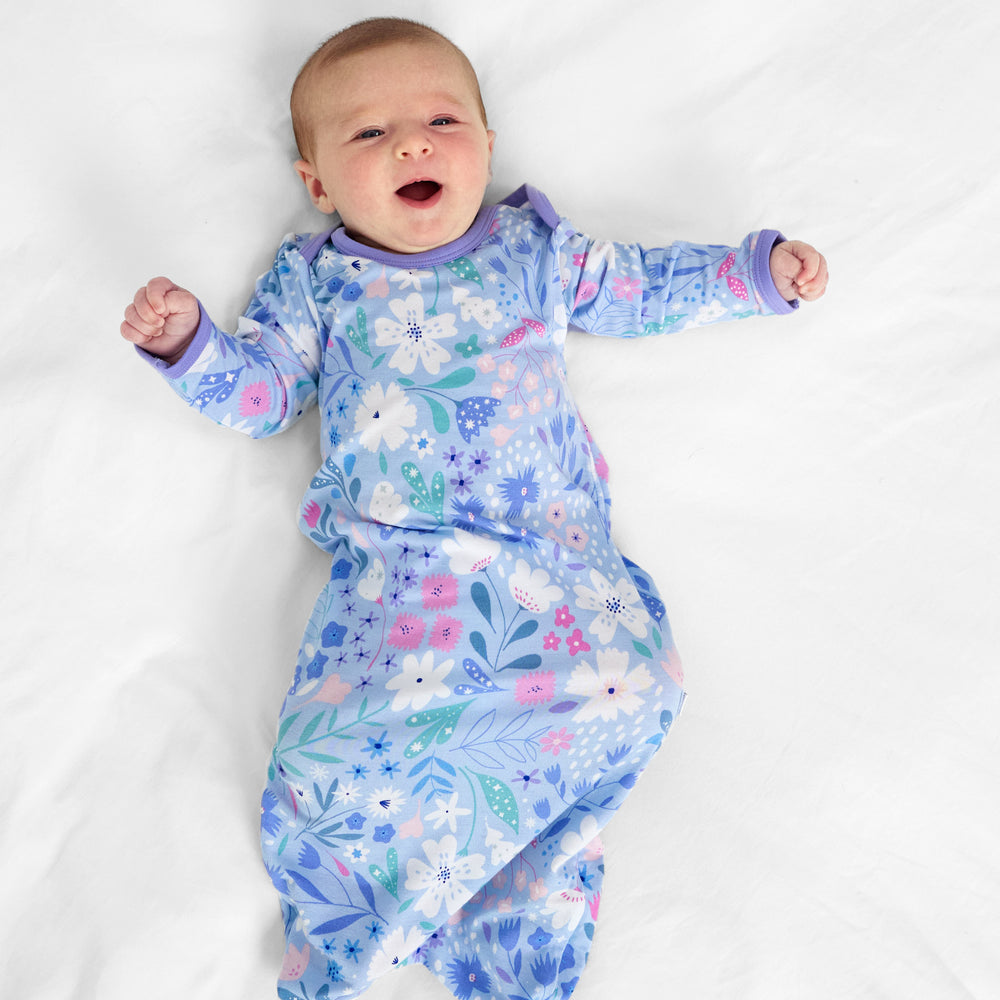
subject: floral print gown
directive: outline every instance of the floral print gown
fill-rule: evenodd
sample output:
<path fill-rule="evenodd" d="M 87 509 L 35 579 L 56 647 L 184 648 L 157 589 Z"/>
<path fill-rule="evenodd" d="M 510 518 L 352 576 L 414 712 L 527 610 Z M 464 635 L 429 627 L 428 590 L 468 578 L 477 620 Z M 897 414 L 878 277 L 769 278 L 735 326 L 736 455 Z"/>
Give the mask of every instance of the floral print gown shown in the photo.
<path fill-rule="evenodd" d="M 288 236 L 233 336 L 220 332 L 204 314 L 193 345 L 172 369 L 151 358 L 182 397 L 216 421 L 256 437 L 283 430 L 315 402 L 321 407 L 323 461 L 302 501 L 301 530 L 331 555 L 331 574 L 308 623 L 280 718 L 262 801 L 261 832 L 265 864 L 281 899 L 287 943 L 278 996 L 306 1000 L 358 996 L 371 980 L 401 964 L 421 962 L 460 999 L 569 997 L 587 959 L 601 898 L 603 867 L 600 831 L 633 787 L 681 707 L 681 670 L 662 603 L 647 574 L 619 553 L 610 535 L 607 469 L 567 389 L 563 350 L 568 324 L 604 336 L 638 336 L 793 308 L 776 294 L 766 265 L 777 232 L 753 233 L 738 249 L 678 243 L 657 251 L 590 239 L 559 219 L 540 192 L 524 187 L 506 203 L 484 208 L 462 240 L 426 254 L 399 257 L 357 244 L 342 229 L 312 237 Z"/>

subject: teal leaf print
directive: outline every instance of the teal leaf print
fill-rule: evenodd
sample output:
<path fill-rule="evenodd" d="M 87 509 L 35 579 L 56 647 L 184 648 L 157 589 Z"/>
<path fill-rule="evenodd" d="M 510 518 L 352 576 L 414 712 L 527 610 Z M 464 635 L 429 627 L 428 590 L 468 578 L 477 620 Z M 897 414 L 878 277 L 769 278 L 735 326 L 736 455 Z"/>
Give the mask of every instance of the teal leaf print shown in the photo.
<path fill-rule="evenodd" d="M 438 708 L 416 713 L 405 720 L 406 726 L 413 728 L 422 728 L 423 732 L 406 747 L 403 755 L 410 760 L 423 752 L 433 740 L 442 745 L 453 737 L 459 717 L 472 701 L 468 701 L 455 705 Z"/>
<path fill-rule="evenodd" d="M 488 624 L 492 625 L 492 616 L 491 601 L 489 593 L 485 585 L 481 581 L 477 581 L 472 584 L 471 591 L 471 596 L 477 608 Z"/>
<path fill-rule="evenodd" d="M 461 257 L 453 261 L 446 263 L 445 266 L 461 279 L 473 281 L 481 288 L 483 287 L 483 281 L 477 269 L 471 260 L 467 257 Z"/>
<path fill-rule="evenodd" d="M 369 870 L 373 878 L 394 897 L 398 899 L 398 853 L 395 848 L 389 847 L 386 857 L 387 871 L 374 864 L 370 865 Z"/>
<path fill-rule="evenodd" d="M 433 475 L 429 490 L 422 474 L 416 465 L 411 462 L 405 462 L 401 468 L 401 473 L 406 481 L 414 491 L 410 498 L 410 505 L 420 512 L 434 517 L 440 524 L 444 524 L 444 505 L 445 483 L 443 473 L 439 471 Z"/>
<path fill-rule="evenodd" d="M 427 386 L 430 389 L 446 389 L 462 387 L 471 383 L 475 378 L 476 374 L 474 369 L 470 367 L 463 367 L 452 372 L 442 379 Z"/>
<path fill-rule="evenodd" d="M 356 331 L 350 324 L 346 328 L 346 332 L 353 345 L 364 354 L 371 357 L 371 351 L 368 342 L 367 322 L 365 312 L 359 306 L 356 316 L 358 329 Z"/>
<path fill-rule="evenodd" d="M 482 787 L 487 804 L 493 813 L 517 833 L 519 824 L 519 815 L 516 800 L 510 788 L 503 782 L 493 777 L 476 772 L 472 772 Z"/>

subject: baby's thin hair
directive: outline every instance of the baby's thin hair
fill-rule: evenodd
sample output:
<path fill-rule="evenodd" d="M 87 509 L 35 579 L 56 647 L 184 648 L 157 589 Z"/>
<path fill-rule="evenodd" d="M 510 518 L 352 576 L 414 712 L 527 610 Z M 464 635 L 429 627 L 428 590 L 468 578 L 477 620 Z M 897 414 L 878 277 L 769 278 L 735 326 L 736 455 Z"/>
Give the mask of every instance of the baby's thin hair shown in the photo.
<path fill-rule="evenodd" d="M 443 44 L 455 52 L 466 66 L 473 84 L 483 122 L 487 125 L 487 116 L 474 69 L 465 54 L 447 37 L 427 25 L 409 19 L 394 17 L 375 17 L 360 21 L 331 36 L 312 54 L 299 71 L 291 91 L 290 108 L 294 135 L 301 157 L 308 160 L 312 151 L 312 136 L 309 112 L 309 96 L 312 84 L 328 69 L 338 61 L 354 54 L 398 43 L 422 43 Z"/>

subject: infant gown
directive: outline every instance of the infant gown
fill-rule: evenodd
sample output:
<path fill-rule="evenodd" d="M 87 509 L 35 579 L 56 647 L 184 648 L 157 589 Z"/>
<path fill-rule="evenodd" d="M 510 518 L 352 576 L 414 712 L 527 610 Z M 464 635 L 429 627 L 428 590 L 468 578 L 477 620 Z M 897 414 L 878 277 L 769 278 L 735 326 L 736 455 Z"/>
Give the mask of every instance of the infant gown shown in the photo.
<path fill-rule="evenodd" d="M 678 243 L 659 249 L 592 240 L 558 217 L 542 194 L 526 186 L 502 204 L 483 207 L 468 232 L 453 244 L 408 257 L 358 244 L 342 230 L 285 239 L 233 336 L 221 332 L 204 313 L 190 350 L 172 367 L 149 357 L 184 399 L 216 421 L 255 437 L 282 431 L 315 402 L 321 409 L 323 460 L 300 505 L 300 528 L 331 557 L 331 573 L 310 617 L 280 717 L 262 800 L 261 835 L 265 865 L 281 899 L 287 945 L 277 991 L 284 1000 L 354 997 L 392 967 L 421 962 L 459 998 L 566 998 L 573 991 L 592 944 L 604 872 L 600 832 L 637 781 L 682 706 L 681 671 L 663 605 L 648 575 L 619 552 L 610 535 L 607 469 L 567 388 L 563 352 L 568 325 L 603 336 L 641 336 L 794 308 L 777 294 L 767 266 L 776 231 L 755 232 L 736 248 Z"/>

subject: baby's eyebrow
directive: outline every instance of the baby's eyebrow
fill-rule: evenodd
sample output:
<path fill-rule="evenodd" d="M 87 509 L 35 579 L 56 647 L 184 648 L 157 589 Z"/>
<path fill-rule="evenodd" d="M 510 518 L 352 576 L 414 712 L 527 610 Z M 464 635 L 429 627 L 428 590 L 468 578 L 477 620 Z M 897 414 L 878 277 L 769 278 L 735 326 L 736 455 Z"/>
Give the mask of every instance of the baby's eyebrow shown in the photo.
<path fill-rule="evenodd" d="M 328 119 L 333 123 L 344 127 L 392 118 L 393 109 L 376 104 L 360 103 L 342 110 L 334 109 Z M 428 108 L 427 114 L 433 114 L 439 111 L 468 107 L 469 103 L 453 93 L 444 91 L 427 95 L 425 101 Z"/>

